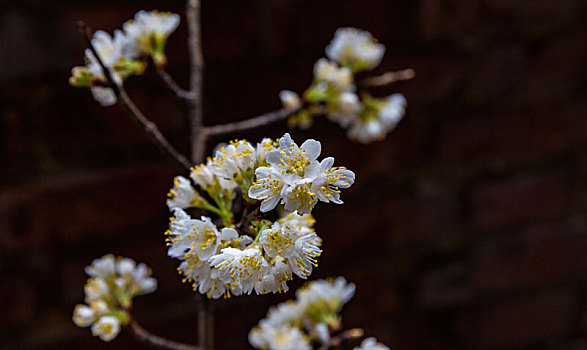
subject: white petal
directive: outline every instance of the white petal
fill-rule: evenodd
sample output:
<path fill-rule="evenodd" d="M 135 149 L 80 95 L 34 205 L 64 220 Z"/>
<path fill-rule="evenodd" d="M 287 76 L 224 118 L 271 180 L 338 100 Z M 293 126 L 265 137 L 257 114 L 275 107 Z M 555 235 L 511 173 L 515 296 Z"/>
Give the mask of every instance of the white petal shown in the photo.
<path fill-rule="evenodd" d="M 221 240 L 225 241 L 232 240 L 238 238 L 238 234 L 235 229 L 229 228 L 222 228 L 221 233 L 220 233 L 218 238 Z"/>
<path fill-rule="evenodd" d="M 320 142 L 313 139 L 308 139 L 301 145 L 301 149 L 307 152 L 309 158 L 309 162 L 311 162 L 317 159 L 321 152 L 321 146 Z"/>
<path fill-rule="evenodd" d="M 262 201 L 260 208 L 261 212 L 267 212 L 275 208 L 279 202 L 279 200 L 280 198 L 276 196 L 271 196 Z"/>

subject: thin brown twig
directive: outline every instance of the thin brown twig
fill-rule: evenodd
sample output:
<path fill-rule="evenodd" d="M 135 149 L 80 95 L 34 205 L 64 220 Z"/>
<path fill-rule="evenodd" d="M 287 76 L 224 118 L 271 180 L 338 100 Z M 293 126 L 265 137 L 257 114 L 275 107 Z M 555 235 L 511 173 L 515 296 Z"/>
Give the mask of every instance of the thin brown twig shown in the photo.
<path fill-rule="evenodd" d="M 207 334 L 207 328 L 208 315 L 207 304 L 208 300 L 200 293 L 196 293 L 195 298 L 198 309 L 197 308 L 198 330 L 198 344 L 201 349 L 206 350 L 208 349 Z"/>
<path fill-rule="evenodd" d="M 202 348 L 197 346 L 182 343 L 167 339 L 153 334 L 146 330 L 136 322 L 137 321 L 132 320 L 128 327 L 131 331 L 134 337 L 140 341 L 155 347 L 163 349 L 178 350 L 202 350 Z"/>
<path fill-rule="evenodd" d="M 207 135 L 202 131 L 203 121 L 202 115 L 203 113 L 203 99 L 202 95 L 203 85 L 203 80 L 204 60 L 201 43 L 201 7 L 200 0 L 187 0 L 186 12 L 188 27 L 188 45 L 190 57 L 190 90 L 192 97 L 189 109 L 191 149 L 192 160 L 196 165 L 202 162 L 204 155 Z"/>
<path fill-rule="evenodd" d="M 86 25 L 83 21 L 78 21 L 78 25 L 80 32 L 86 41 L 92 53 L 98 62 L 108 83 L 112 85 L 113 89 L 116 93 L 118 85 L 115 83 L 109 68 L 105 66 L 100 56 L 93 45 L 92 40 L 92 35 L 91 28 Z"/>
<path fill-rule="evenodd" d="M 388 72 L 381 75 L 367 78 L 360 82 L 361 87 L 373 87 L 384 86 L 396 82 L 400 81 L 409 80 L 415 77 L 415 71 L 412 69 L 405 69 L 400 71 L 392 72 Z"/>
<path fill-rule="evenodd" d="M 92 53 L 95 57 L 101 68 L 109 86 L 115 93 L 119 102 L 125 109 L 131 117 L 146 133 L 153 143 L 155 143 L 164 155 L 184 169 L 190 170 L 191 165 L 187 158 L 176 150 L 159 130 L 155 123 L 151 122 L 138 108 L 129 97 L 122 85 L 118 85 L 114 80 L 110 69 L 106 67 L 92 43 L 92 38 L 91 29 L 81 21 L 78 24 L 81 32 L 85 39 Z"/>
<path fill-rule="evenodd" d="M 222 135 L 237 132 L 245 131 L 279 121 L 284 119 L 300 110 L 300 108 L 283 108 L 278 110 L 270 112 L 254 117 L 241 121 L 205 127 L 203 128 L 203 132 L 208 136 Z"/>
<path fill-rule="evenodd" d="M 236 225 L 237 229 L 242 230 L 246 230 L 252 221 L 258 216 L 260 211 L 258 205 L 255 206 L 253 210 L 249 210 L 251 209 L 248 203 L 245 206 L 241 219 Z"/>
<path fill-rule="evenodd" d="M 214 349 L 215 345 L 215 329 L 214 325 L 215 309 L 215 304 L 213 300 L 208 300 L 207 319 L 207 346 L 210 350 Z"/>
<path fill-rule="evenodd" d="M 187 158 L 177 151 L 162 134 L 159 130 L 156 124 L 147 119 L 129 97 L 124 88 L 120 87 L 118 91 L 118 97 L 122 106 L 128 111 L 134 121 L 138 123 L 149 137 L 169 159 L 175 162 L 185 170 L 190 171 L 191 165 Z"/>
<path fill-rule="evenodd" d="M 156 66 L 156 70 L 158 74 L 161 79 L 165 84 L 169 90 L 173 92 L 175 96 L 183 100 L 190 101 L 193 99 L 193 93 L 180 87 L 170 74 L 161 66 Z"/>
<path fill-rule="evenodd" d="M 202 94 L 203 88 L 203 82 L 204 60 L 201 43 L 201 5 L 200 0 L 187 0 L 186 7 L 186 13 L 188 29 L 188 45 L 190 64 L 190 90 L 191 98 L 188 102 L 188 115 L 190 126 L 190 136 L 191 158 L 194 164 L 198 164 L 202 162 L 205 154 L 206 138 L 206 134 L 202 132 L 203 120 L 203 98 Z M 208 335 L 207 330 L 212 326 L 207 323 L 213 319 L 207 314 L 211 311 L 207 309 L 207 302 L 202 295 L 197 293 L 196 298 L 198 305 L 198 340 L 200 347 L 204 350 L 212 350 L 206 338 Z"/>

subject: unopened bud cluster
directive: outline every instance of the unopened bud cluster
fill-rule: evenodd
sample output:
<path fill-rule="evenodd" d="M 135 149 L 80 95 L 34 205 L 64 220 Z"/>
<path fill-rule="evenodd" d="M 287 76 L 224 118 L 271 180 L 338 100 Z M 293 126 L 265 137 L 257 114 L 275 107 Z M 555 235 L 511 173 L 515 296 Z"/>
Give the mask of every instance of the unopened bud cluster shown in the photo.
<path fill-rule="evenodd" d="M 365 143 L 381 140 L 394 128 L 403 116 L 407 102 L 404 96 L 400 94 L 395 94 L 382 98 L 373 97 L 366 91 L 359 91 L 359 87 L 355 81 L 355 74 L 363 71 L 370 70 L 378 66 L 385 52 L 385 47 L 377 42 L 369 32 L 353 28 L 339 28 L 331 42 L 325 49 L 327 58 L 320 58 L 314 66 L 314 80 L 312 84 L 303 94 L 302 98 L 293 92 L 285 90 L 280 93 L 280 98 L 284 107 L 301 110 L 289 118 L 290 125 L 296 125 L 302 128 L 310 127 L 314 116 L 326 113 L 329 120 L 337 123 L 343 128 L 347 129 L 347 136 L 354 141 Z M 305 103 L 306 107 L 300 109 Z"/>
<path fill-rule="evenodd" d="M 318 201 L 340 203 L 340 189 L 348 187 L 354 183 L 354 173 L 342 167 L 333 167 L 334 158 L 328 157 L 321 161 L 317 160 L 321 152 L 321 142 L 311 139 L 298 146 L 287 133 L 278 140 L 265 139 L 254 147 L 246 141 L 238 140 L 218 149 L 214 158 L 192 169 L 190 176 L 197 189 L 184 177 L 176 177 L 166 205 L 174 212 L 167 233 L 168 255 L 182 260 L 178 269 L 199 293 L 206 294 L 209 298 L 255 293 L 259 294 L 283 292 L 288 290 L 287 282 L 295 275 L 305 279 L 310 275 L 322 252 L 321 247 L 322 240 L 313 229 L 314 219 L 309 213 Z M 218 215 L 223 227 L 217 226 L 210 217 L 193 218 L 183 210 L 191 207 L 204 209 Z M 236 225 L 233 201 L 239 193 L 250 213 L 240 213 L 240 223 L 247 221 L 248 215 L 253 214 L 246 224 Z M 285 212 L 279 220 L 274 222 L 264 219 L 262 215 L 274 209 Z"/>
<path fill-rule="evenodd" d="M 165 65 L 167 61 L 164 50 L 168 36 L 177 28 L 180 18 L 177 14 L 154 11 L 149 12 L 142 10 L 135 15 L 134 20 L 127 21 L 123 26 L 123 30 L 116 30 L 113 37 L 103 31 L 99 30 L 94 33 L 91 43 L 100 59 L 112 75 L 113 83 L 121 85 L 125 79 L 132 75 L 142 75 L 150 58 L 157 66 Z M 85 50 L 86 66 L 74 66 L 69 82 L 74 87 L 89 87 L 93 96 L 101 105 L 106 106 L 114 105 L 117 101 L 116 93 L 109 85 L 106 75 L 93 52 L 89 48 Z"/>
<path fill-rule="evenodd" d="M 107 342 L 113 340 L 121 330 L 121 326 L 130 323 L 130 318 L 128 311 L 132 305 L 132 299 L 136 296 L 154 292 L 157 287 L 157 281 L 151 275 L 150 269 L 143 263 L 137 265 L 134 260 L 120 257 L 116 258 L 112 255 L 107 255 L 93 261 L 91 265 L 86 267 L 85 271 L 90 277 L 84 287 L 86 304 L 77 304 L 74 310 L 73 317 L 74 323 L 80 327 L 91 327 L 92 334 Z"/>

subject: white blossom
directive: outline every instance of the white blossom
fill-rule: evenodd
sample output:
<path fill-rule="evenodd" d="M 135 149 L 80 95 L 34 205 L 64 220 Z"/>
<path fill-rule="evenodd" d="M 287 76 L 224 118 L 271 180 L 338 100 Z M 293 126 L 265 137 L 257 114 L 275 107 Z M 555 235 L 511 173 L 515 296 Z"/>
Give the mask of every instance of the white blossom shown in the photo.
<path fill-rule="evenodd" d="M 159 61 L 163 64 L 166 60 L 163 51 L 166 39 L 177 27 L 180 21 L 180 16 L 176 14 L 167 12 L 149 11 L 141 10 L 135 14 L 134 20 L 131 20 L 124 23 L 123 28 L 128 38 L 127 44 L 125 47 L 125 54 L 134 59 L 144 55 L 151 55 L 156 62 Z"/>
<path fill-rule="evenodd" d="M 236 295 L 245 294 L 250 294 L 254 289 L 259 295 L 263 292 L 261 284 L 263 275 L 264 276 L 268 268 L 268 263 L 263 257 L 260 250 L 255 248 L 245 249 L 226 248 L 221 250 L 220 254 L 211 257 L 209 260 L 211 266 L 217 268 L 219 279 L 226 283 L 230 283 L 231 292 Z"/>
<path fill-rule="evenodd" d="M 342 91 L 348 91 L 354 88 L 353 81 L 353 77 L 352 73 L 350 69 L 346 67 L 338 67 L 335 63 L 331 62 L 324 58 L 321 58 L 315 63 L 314 68 L 314 78 L 318 81 L 323 81 L 332 84 L 337 90 Z"/>
<path fill-rule="evenodd" d="M 274 258 L 279 256 L 285 259 L 290 266 L 292 272 L 302 278 L 306 278 L 311 274 L 313 267 L 317 265 L 317 259 L 321 253 L 320 247 L 321 241 L 314 231 L 306 234 L 301 234 L 297 227 L 296 221 L 291 224 L 287 222 L 282 225 L 278 222 L 275 222 L 271 229 L 267 229 L 262 231 L 259 242 L 268 256 Z"/>
<path fill-rule="evenodd" d="M 322 251 L 320 248 L 322 241 L 313 231 L 312 233 L 306 234 L 300 237 L 295 244 L 296 248 L 292 257 L 288 259 L 294 273 L 298 276 L 305 279 L 311 274 L 313 267 L 317 266 L 317 258 L 321 255 Z"/>
<path fill-rule="evenodd" d="M 120 258 L 117 263 L 117 276 L 114 281 L 117 287 L 122 290 L 128 291 L 133 296 L 148 294 L 154 292 L 157 287 L 157 282 L 155 278 L 150 277 L 151 271 L 144 263 L 136 264 L 134 260 L 127 258 Z"/>
<path fill-rule="evenodd" d="M 321 146 L 318 141 L 311 139 L 305 141 L 300 148 L 291 138 L 287 132 L 279 141 L 279 147 L 269 152 L 266 160 L 270 167 L 260 167 L 255 170 L 256 181 L 249 189 L 249 197 L 262 200 L 261 211 L 265 212 L 271 210 L 280 202 L 284 204 L 287 211 L 297 210 L 301 213 L 309 213 L 316 202 L 314 194 L 309 191 L 310 183 L 317 174 L 319 164 L 316 160 L 321 151 Z"/>
<path fill-rule="evenodd" d="M 266 159 L 269 152 L 275 148 L 277 146 L 277 142 L 269 138 L 264 138 L 261 142 L 257 143 L 256 151 L 257 159 L 257 163 L 259 164 L 266 163 Z"/>
<path fill-rule="evenodd" d="M 355 174 L 351 171 L 344 168 L 333 168 L 334 158 L 328 157 L 323 160 L 320 164 L 320 169 L 319 174 L 314 181 L 311 188 L 312 192 L 315 193 L 318 199 L 324 202 L 332 202 L 338 204 L 344 203 L 340 199 L 340 188 L 349 188 L 354 182 L 355 178 Z"/>
<path fill-rule="evenodd" d="M 217 185 L 223 190 L 232 195 L 238 184 L 231 178 L 218 177 L 216 174 L 220 173 L 224 176 L 229 177 L 230 175 L 234 176 L 238 168 L 233 160 L 228 162 L 231 168 L 225 167 L 223 163 L 214 158 L 210 158 L 206 163 L 195 166 L 191 170 L 190 176 L 194 181 L 194 182 L 202 188 L 208 191 L 213 187 Z"/>
<path fill-rule="evenodd" d="M 225 191 L 232 194 L 238 186 L 238 184 L 233 180 L 225 179 L 221 178 L 217 178 L 218 183 L 220 187 L 221 188 Z"/>
<path fill-rule="evenodd" d="M 97 322 L 92 325 L 91 331 L 94 336 L 99 336 L 102 341 L 109 342 L 117 336 L 120 331 L 121 327 L 120 322 L 116 317 L 112 316 L 101 316 Z"/>
<path fill-rule="evenodd" d="M 306 140 L 299 148 L 291 138 L 287 132 L 279 141 L 279 147 L 269 152 L 266 160 L 269 167 L 258 167 L 255 171 L 255 181 L 249 189 L 248 194 L 250 198 L 262 200 L 260 211 L 266 212 L 276 207 L 279 203 L 283 204 L 286 211 L 291 212 L 296 211 L 300 214 L 309 214 L 319 199 L 326 202 L 342 203 L 339 198 L 338 188 L 346 188 L 354 182 L 354 173 L 347 171 L 335 173 L 338 169 L 326 169 L 325 164 L 333 165 L 333 158 L 327 158 L 321 164 L 316 160 L 321 151 L 320 142 L 312 139 Z"/>
<path fill-rule="evenodd" d="M 94 33 L 91 43 L 103 64 L 110 69 L 116 82 L 120 83 L 120 78 L 112 69 L 122 56 L 123 47 L 126 39 L 124 33 L 119 30 L 115 31 L 114 37 L 112 37 L 107 33 L 101 30 L 99 30 Z M 90 73 L 97 78 L 104 81 L 106 80 L 103 69 L 91 49 L 85 49 L 85 55 L 88 62 L 87 66 Z"/>
<path fill-rule="evenodd" d="M 251 294 L 253 290 L 259 294 L 284 292 L 288 290 L 287 282 L 292 279 L 293 273 L 305 279 L 317 263 L 316 259 L 321 253 L 321 240 L 312 229 L 305 228 L 297 221 L 286 222 L 282 225 L 276 222 L 271 229 L 263 230 L 258 237 L 258 244 L 250 245 L 253 241 L 250 237 L 244 236 L 239 237 L 235 229 L 225 227 L 219 232 L 209 219 L 204 217 L 200 220 L 194 220 L 181 209 L 175 209 L 175 215 L 171 221 L 167 242 L 169 246 L 168 255 L 183 260 L 179 268 L 186 280 L 193 282 L 195 290 L 212 298 L 231 295 Z"/>
<path fill-rule="evenodd" d="M 100 103 L 100 105 L 107 107 L 116 104 L 117 100 L 116 94 L 112 88 L 106 87 L 94 86 L 89 88 L 92 95 L 95 100 Z"/>
<path fill-rule="evenodd" d="M 359 347 L 354 347 L 353 350 L 390 350 L 388 347 L 381 343 L 378 343 L 377 339 L 371 337 L 364 340 L 363 341 Z"/>
<path fill-rule="evenodd" d="M 122 79 L 113 67 L 121 59 L 125 38 L 124 33 L 119 30 L 115 31 L 114 38 L 104 31 L 99 30 L 94 33 L 91 43 L 103 64 L 109 69 L 112 78 L 116 84 L 122 84 Z M 99 102 L 102 106 L 110 106 L 116 104 L 117 98 L 112 88 L 100 86 L 92 86 L 90 90 L 95 100 Z M 104 72 L 96 57 L 90 49 L 85 49 L 85 55 L 88 63 L 87 66 L 89 72 L 97 79 L 106 83 L 106 77 Z"/>
<path fill-rule="evenodd" d="M 132 295 L 139 295 L 148 294 L 154 292 L 157 288 L 157 282 L 155 278 L 150 277 L 151 273 L 150 269 L 143 263 L 140 263 L 132 270 L 128 272 L 128 275 L 124 274 L 123 273 L 123 277 L 130 280 L 129 282 L 130 286 L 129 290 L 131 291 Z M 133 264 L 135 262 L 131 260 Z"/>
<path fill-rule="evenodd" d="M 86 267 L 85 271 L 90 277 L 99 278 L 107 278 L 115 274 L 116 270 L 116 259 L 111 253 L 100 258 L 93 260 L 91 265 Z"/>
<path fill-rule="evenodd" d="M 319 280 L 309 283 L 296 291 L 296 295 L 298 302 L 306 308 L 317 304 L 328 309 L 328 311 L 336 313 L 339 312 L 342 306 L 351 299 L 355 291 L 355 285 L 351 283 L 347 284 L 346 280 L 342 277 L 339 277 L 334 280 Z"/>
<path fill-rule="evenodd" d="M 186 281 L 193 281 L 195 290 L 212 298 L 218 298 L 224 295 L 228 295 L 230 291 L 230 283 L 222 281 L 218 278 L 218 270 L 210 266 L 209 259 L 220 252 L 222 248 L 232 247 L 243 248 L 253 241 L 249 236 L 241 236 L 232 228 L 223 228 L 219 231 L 209 218 L 201 216 L 201 220 L 193 219 L 181 209 L 175 209 L 166 241 L 169 247 L 168 252 L 169 256 L 183 260 L 178 269 L 186 276 Z M 232 293 L 239 295 L 239 291 L 235 289 Z"/>
<path fill-rule="evenodd" d="M 382 44 L 378 44 L 369 32 L 353 28 L 339 28 L 335 33 L 334 37 L 330 43 L 326 48 L 326 54 L 329 59 L 336 61 L 343 66 L 351 67 L 354 71 L 358 71 L 367 69 L 371 69 L 379 65 L 385 52 L 385 48 Z"/>
<path fill-rule="evenodd" d="M 355 123 L 354 125 L 350 127 L 347 134 L 349 138 L 358 142 L 365 144 L 384 139 L 387 133 L 387 130 L 383 124 L 378 120 L 367 120 L 369 121 Z"/>
<path fill-rule="evenodd" d="M 298 233 L 295 227 L 287 225 L 282 226 L 279 222 L 275 222 L 271 228 L 262 231 L 260 237 L 259 242 L 263 248 L 265 253 L 270 257 L 273 258 L 279 255 L 285 258 L 288 258 L 292 256 L 295 249 L 295 243 L 298 237 Z"/>
<path fill-rule="evenodd" d="M 276 293 L 287 292 L 289 289 L 286 282 L 292 279 L 292 268 L 287 262 L 287 260 L 280 256 L 276 256 L 268 262 L 268 269 L 262 277 L 260 288 L 262 293 Z"/>
<path fill-rule="evenodd" d="M 282 350 L 310 350 L 312 348 L 308 341 L 301 331 L 297 328 L 286 326 L 275 327 L 268 325 L 261 325 L 261 326 L 253 328 L 249 334 L 249 341 L 251 345 L 257 349 Z"/>
<path fill-rule="evenodd" d="M 96 316 L 94 310 L 89 306 L 83 304 L 79 304 L 75 306 L 73 317 L 73 322 L 79 327 L 87 327 L 94 323 Z"/>
<path fill-rule="evenodd" d="M 291 334 L 296 334 L 296 339 L 302 337 L 309 346 L 313 342 L 327 344 L 330 340 L 332 330 L 340 329 L 340 319 L 339 314 L 343 305 L 352 297 L 355 288 L 353 284 L 347 284 L 344 278 L 340 277 L 335 280 L 321 280 L 309 282 L 296 293 L 297 300 L 290 300 L 270 308 L 266 317 L 259 322 L 249 333 L 249 342 L 257 349 L 278 349 L 275 340 L 279 338 L 278 334 L 284 335 L 284 344 L 290 344 L 289 340 L 295 338 L 286 335 Z M 300 341 L 295 348 L 306 348 Z"/>
<path fill-rule="evenodd" d="M 82 304 L 76 305 L 73 315 L 73 320 L 75 324 L 79 327 L 87 327 L 94 323 L 97 318 L 105 314 L 109 311 L 108 306 L 103 300 L 98 300 L 90 303 L 90 306 Z"/>
<path fill-rule="evenodd" d="M 94 302 L 90 303 L 91 308 L 94 312 L 97 317 L 101 316 L 109 312 L 109 308 L 108 304 L 104 301 L 103 300 L 99 300 Z"/>
<path fill-rule="evenodd" d="M 92 265 L 86 267 L 85 271 L 90 277 L 84 287 L 86 305 L 79 304 L 75 307 L 72 318 L 74 323 L 80 327 L 87 327 L 92 325 L 92 333 L 105 341 L 110 341 L 120 332 L 120 322 L 124 319 L 127 308 L 131 307 L 133 297 L 155 291 L 157 287 L 157 281 L 151 277 L 151 270 L 143 263 L 137 265 L 135 261 L 129 258 L 115 258 L 111 253 L 93 261 Z M 111 315 L 116 315 L 123 318 L 117 318 Z"/>
<path fill-rule="evenodd" d="M 324 344 L 328 342 L 330 339 L 330 331 L 328 325 L 325 323 L 314 323 L 316 324 L 312 324 L 309 328 L 309 335 L 313 338 L 317 339 L 320 343 Z"/>
<path fill-rule="evenodd" d="M 311 191 L 311 183 L 316 174 L 315 169 L 312 172 L 308 172 L 304 178 L 298 178 L 294 175 L 289 176 L 288 186 L 283 197 L 283 202 L 285 210 L 290 212 L 293 211 L 297 211 L 303 214 L 310 213 L 317 202 L 316 194 Z M 317 167 L 312 168 L 316 169 Z"/>
<path fill-rule="evenodd" d="M 195 256 L 183 262 L 179 265 L 179 270 L 186 276 L 187 280 L 192 281 L 194 290 L 211 298 L 217 299 L 223 296 L 228 297 L 230 296 L 230 285 L 221 281 L 218 277 L 218 270 L 211 267 L 208 261 L 201 261 Z"/>
<path fill-rule="evenodd" d="M 247 141 L 241 140 L 232 141 L 229 145 L 220 148 L 216 153 L 215 157 L 210 160 L 210 170 L 215 175 L 221 178 L 232 180 L 237 173 L 252 169 L 256 161 L 256 150 Z"/>
<path fill-rule="evenodd" d="M 302 102 L 298 94 L 292 91 L 287 90 L 283 90 L 279 92 L 279 97 L 283 106 L 286 108 L 291 109 L 296 109 L 302 106 Z"/>
<path fill-rule="evenodd" d="M 128 290 L 133 296 L 150 293 L 156 289 L 156 280 L 150 276 L 151 272 L 146 265 L 142 263 L 137 266 L 134 260 L 127 258 L 119 258 L 118 260 L 110 254 L 94 260 L 90 266 L 86 267 L 85 271 L 91 277 L 84 288 L 87 301 L 92 301 L 107 297 L 110 295 L 114 286 L 108 283 L 114 282 L 117 287 L 124 290 Z"/>
<path fill-rule="evenodd" d="M 205 189 L 214 184 L 214 175 L 210 169 L 209 161 L 207 164 L 202 164 L 195 166 L 191 169 L 190 176 L 194 181 L 198 185 L 202 188 Z"/>
<path fill-rule="evenodd" d="M 174 186 L 169 192 L 168 196 L 171 197 L 166 201 L 167 205 L 170 210 L 177 208 L 185 209 L 186 208 L 192 207 L 192 202 L 196 199 L 196 195 L 195 190 L 192 186 L 189 180 L 181 176 L 174 177 Z"/>
<path fill-rule="evenodd" d="M 379 117 L 388 130 L 393 129 L 401 119 L 403 117 L 407 103 L 405 97 L 401 94 L 393 94 L 386 98 L 382 107 L 379 113 Z"/>
<path fill-rule="evenodd" d="M 219 232 L 217 228 L 212 222 L 210 218 L 202 216 L 200 221 L 193 219 L 181 209 L 178 208 L 173 211 L 175 216 L 170 224 L 170 229 L 167 233 L 168 236 L 167 241 L 169 246 L 168 255 L 175 258 L 185 259 L 186 254 L 196 255 L 201 260 L 206 260 L 216 254 L 221 242 L 236 240 L 239 238 L 238 233 L 233 228 L 224 228 Z"/>
<path fill-rule="evenodd" d="M 332 121 L 337 122 L 341 127 L 346 128 L 353 122 L 359 118 L 359 114 L 362 108 L 362 104 L 360 103 L 359 98 L 356 93 L 352 92 L 342 92 L 337 98 L 335 102 L 330 105 L 327 114 L 328 119 Z"/>
<path fill-rule="evenodd" d="M 110 296 L 111 290 L 110 286 L 107 284 L 103 278 L 97 277 L 99 278 L 90 278 L 84 287 L 85 297 L 85 301 L 89 303 L 98 300 L 105 298 Z"/>
<path fill-rule="evenodd" d="M 265 319 L 261 320 L 265 323 L 270 325 L 275 326 L 287 325 L 299 327 L 302 325 L 305 311 L 302 305 L 292 300 L 287 301 L 279 304 L 270 308 Z"/>
<path fill-rule="evenodd" d="M 292 177 L 291 175 L 287 176 L 283 174 L 273 167 L 260 167 L 255 170 L 256 182 L 249 188 L 248 197 L 256 199 L 262 199 L 260 209 L 263 213 L 269 211 L 276 207 L 283 198 L 287 195 L 286 178 Z"/>
<path fill-rule="evenodd" d="M 362 116 L 355 121 L 348 131 L 348 137 L 361 143 L 368 143 L 381 140 L 385 137 L 387 133 L 393 130 L 402 117 L 404 113 L 406 105 L 406 100 L 404 96 L 400 94 L 393 94 L 382 101 L 378 102 L 374 110 L 368 112 L 364 112 Z"/>
<path fill-rule="evenodd" d="M 129 258 L 121 258 L 123 259 L 119 259 L 116 265 L 116 271 L 119 275 L 123 275 L 123 276 L 132 274 L 136 266 L 136 265 L 135 261 Z"/>
<path fill-rule="evenodd" d="M 267 162 L 278 169 L 283 173 L 294 174 L 304 178 L 306 172 L 307 172 L 318 163 L 316 161 L 321 152 L 321 146 L 320 142 L 313 139 L 308 139 L 299 147 L 292 139 L 290 135 L 286 132 L 279 140 L 279 148 L 268 153 Z"/>
<path fill-rule="evenodd" d="M 294 225 L 301 234 L 305 234 L 309 233 L 314 232 L 313 227 L 315 223 L 315 219 L 311 214 L 307 214 L 301 215 L 296 211 L 289 213 L 277 221 L 281 224 L 287 223 L 290 225 Z"/>

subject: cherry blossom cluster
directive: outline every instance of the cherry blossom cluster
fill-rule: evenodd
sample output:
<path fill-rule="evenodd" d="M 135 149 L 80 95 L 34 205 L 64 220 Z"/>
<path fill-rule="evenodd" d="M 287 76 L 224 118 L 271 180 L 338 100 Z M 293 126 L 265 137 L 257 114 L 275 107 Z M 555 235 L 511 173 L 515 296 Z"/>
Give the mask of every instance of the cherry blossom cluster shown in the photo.
<path fill-rule="evenodd" d="M 342 167 L 333 167 L 334 158 L 328 157 L 321 161 L 317 160 L 321 152 L 321 143 L 310 138 L 299 147 L 287 133 L 277 140 L 265 139 L 254 147 L 246 140 L 236 140 L 217 148 L 216 154 L 205 163 L 192 168 L 190 178 L 176 177 L 167 202 L 168 208 L 174 212 L 167 233 L 168 256 L 182 260 L 178 269 L 187 282 L 191 282 L 196 291 L 211 298 L 228 297 L 232 295 L 276 293 L 288 291 L 287 283 L 294 275 L 306 280 L 317 263 L 317 259 L 322 253 L 321 246 L 322 240 L 313 229 L 314 219 L 309 213 L 318 201 L 341 204 L 340 189 L 350 187 L 354 182 L 355 176 L 353 172 Z M 211 217 L 203 216 L 198 220 L 193 218 L 184 210 L 192 207 L 207 210 L 217 215 L 223 226 L 218 226 Z M 238 193 L 251 214 L 240 213 L 240 222 L 236 225 L 233 203 Z M 273 222 L 264 218 L 265 213 L 277 208 L 284 215 L 278 220 Z"/>
<path fill-rule="evenodd" d="M 142 10 L 135 15 L 134 20 L 127 21 L 123 26 L 123 30 L 116 30 L 113 36 L 103 31 L 99 30 L 94 33 L 91 43 L 100 59 L 106 68 L 110 70 L 115 84 L 121 85 L 124 80 L 132 75 L 141 75 L 146 68 L 148 59 L 152 60 L 156 65 L 161 66 L 165 65 L 167 61 L 164 50 L 168 36 L 177 28 L 180 18 L 178 14 L 154 11 L 149 12 Z M 88 48 L 85 52 L 86 65 L 74 67 L 69 81 L 72 86 L 79 87 L 89 87 L 94 98 L 103 106 L 113 105 L 118 101 L 113 89 L 108 86 L 107 77 L 92 50 Z"/>
<path fill-rule="evenodd" d="M 137 296 L 154 292 L 157 287 L 157 280 L 151 276 L 151 271 L 145 264 L 141 263 L 137 265 L 134 260 L 120 257 L 116 258 L 110 254 L 93 261 L 91 265 L 86 267 L 85 271 L 90 277 L 84 287 L 86 304 L 79 304 L 74 307 L 73 322 L 80 327 L 91 327 L 92 334 L 107 342 L 113 340 L 119 333 L 122 325 L 128 324 L 130 320 L 128 311 L 132 305 L 132 299 Z"/>
<path fill-rule="evenodd" d="M 319 200 L 327 203 L 332 202 L 338 204 L 344 203 L 340 200 L 340 189 L 350 187 L 354 182 L 356 176 L 353 172 L 342 167 L 333 167 L 334 158 L 328 157 L 318 163 L 317 159 L 321 152 L 321 145 L 318 141 L 311 139 L 304 142 L 300 147 L 291 139 L 290 135 L 286 133 L 279 141 L 278 147 L 268 153 L 266 160 L 269 166 L 262 166 L 255 170 L 256 180 L 249 189 L 248 194 L 250 198 L 262 199 L 260 210 L 266 212 L 274 208 L 279 204 L 283 204 L 286 211 L 291 212 L 296 211 L 301 214 L 308 214 Z"/>
<path fill-rule="evenodd" d="M 385 52 L 385 47 L 377 42 L 369 32 L 353 28 L 339 28 L 336 32 L 334 37 L 325 50 L 327 58 L 320 58 L 314 66 L 314 80 L 312 84 L 303 94 L 303 100 L 294 92 L 285 90 L 280 93 L 280 98 L 284 107 L 301 110 L 289 118 L 290 125 L 296 125 L 302 128 L 310 127 L 314 116 L 325 113 L 329 120 L 337 123 L 343 128 L 347 129 L 347 136 L 354 141 L 365 143 L 381 140 L 394 128 L 403 116 L 407 102 L 404 96 L 400 94 L 395 94 L 382 98 L 374 97 L 355 83 L 355 74 L 366 70 L 370 70 L 378 66 Z"/>
<path fill-rule="evenodd" d="M 313 345 L 318 344 L 327 349 L 331 343 L 331 338 L 341 331 L 342 322 L 340 314 L 344 305 L 353 297 L 355 290 L 355 285 L 347 282 L 342 276 L 335 279 L 318 280 L 309 282 L 296 292 L 296 299 L 279 304 L 269 310 L 266 317 L 259 322 L 249 333 L 249 343 L 257 349 L 270 350 L 307 350 L 314 349 Z M 366 338 L 359 347 L 355 347 L 354 350 L 390 350 L 374 338 Z M 362 330 L 358 330 L 353 337 L 358 337 L 362 336 Z"/>
<path fill-rule="evenodd" d="M 277 142 L 265 137 L 255 148 L 248 142 L 244 140 L 234 140 L 227 145 L 219 146 L 215 156 L 207 159 L 206 163 L 192 167 L 190 174 L 191 181 L 184 177 L 178 175 L 174 180 L 174 187 L 169 191 L 167 203 L 170 210 L 177 208 L 185 209 L 192 207 L 200 208 L 213 212 L 221 217 L 226 226 L 233 224 L 232 202 L 236 195 L 238 187 L 245 194 L 244 199 L 252 201 L 246 194 L 250 185 L 254 180 L 254 172 L 255 168 L 266 164 L 265 160 L 269 151 L 274 149 Z M 195 189 L 192 183 L 202 190 L 213 200 L 213 205 Z"/>
<path fill-rule="evenodd" d="M 343 276 L 335 279 L 312 281 L 296 291 L 296 300 L 290 300 L 271 308 L 266 317 L 259 322 L 249 333 L 249 341 L 252 346 L 258 349 L 312 349 L 312 343 L 327 344 L 332 334 L 340 330 L 341 326 L 340 313 L 344 304 L 351 299 L 355 291 L 355 284 L 347 284 Z"/>

